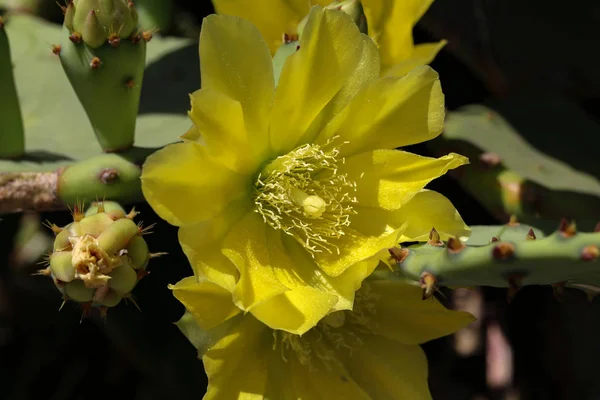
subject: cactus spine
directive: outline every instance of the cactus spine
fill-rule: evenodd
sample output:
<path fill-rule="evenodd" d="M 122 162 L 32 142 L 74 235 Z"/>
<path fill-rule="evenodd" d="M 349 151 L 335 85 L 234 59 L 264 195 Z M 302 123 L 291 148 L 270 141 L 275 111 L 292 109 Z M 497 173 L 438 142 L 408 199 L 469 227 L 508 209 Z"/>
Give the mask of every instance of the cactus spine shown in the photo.
<path fill-rule="evenodd" d="M 507 287 L 509 301 L 515 295 L 519 288 L 525 285 L 552 285 L 555 293 L 559 298 L 565 286 L 582 290 L 592 298 L 600 293 L 600 229 L 589 233 L 577 231 L 575 224 L 564 220 L 557 231 L 545 237 L 541 232 L 529 226 L 523 225 L 513 220 L 508 225 L 500 227 L 490 227 L 476 226 L 472 227 L 474 233 L 489 232 L 496 230 L 497 234 L 488 237 L 487 243 L 476 237 L 471 244 L 452 238 L 446 243 L 441 242 L 434 229 L 431 233 L 430 239 L 427 243 L 399 249 L 390 249 L 391 256 L 399 266 L 398 273 L 409 278 L 420 281 L 424 292 L 424 298 L 431 296 L 438 286 L 463 287 L 482 286 Z"/>
<path fill-rule="evenodd" d="M 40 270 L 38 274 L 50 276 L 58 290 L 62 293 L 64 302 L 70 300 L 82 304 L 85 317 L 93 307 L 99 308 L 103 317 L 109 307 L 115 307 L 123 298 L 132 300 L 131 293 L 138 281 L 147 274 L 146 269 L 149 259 L 162 254 L 151 254 L 145 241 L 142 236 L 146 231 L 132 220 L 137 214 L 133 209 L 128 215 L 119 204 L 114 202 L 96 202 L 84 213 L 78 204 L 73 211 L 73 222 L 62 228 L 54 224 L 47 224 L 55 234 L 53 249 L 47 259 L 47 268 Z"/>
<path fill-rule="evenodd" d="M 25 148 L 24 131 L 22 117 L 13 75 L 13 68 L 11 60 L 9 43 L 8 38 L 4 29 L 4 21 L 0 15 L 0 158 L 15 158 L 23 155 Z"/>
<path fill-rule="evenodd" d="M 138 16 L 133 2 L 124 0 L 77 0 L 69 2 L 63 9 L 65 16 L 63 28 L 64 33 L 59 56 L 63 67 L 92 124 L 98 140 L 104 151 L 108 152 L 123 151 L 133 146 L 135 129 L 145 62 L 146 48 L 146 40 L 138 31 Z"/>

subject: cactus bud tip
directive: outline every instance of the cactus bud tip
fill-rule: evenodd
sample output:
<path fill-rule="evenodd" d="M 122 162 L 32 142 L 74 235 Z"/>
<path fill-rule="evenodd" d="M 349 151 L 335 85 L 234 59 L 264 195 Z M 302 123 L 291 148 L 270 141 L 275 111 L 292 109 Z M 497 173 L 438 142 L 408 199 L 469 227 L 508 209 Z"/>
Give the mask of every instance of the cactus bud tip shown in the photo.
<path fill-rule="evenodd" d="M 53 54 L 58 55 L 60 55 L 62 48 L 60 44 L 56 44 L 52 45 L 52 50 Z"/>
<path fill-rule="evenodd" d="M 559 230 L 560 234 L 565 238 L 569 238 L 575 236 L 577 232 L 576 225 L 575 221 L 570 222 L 565 218 L 563 218 L 560 223 Z"/>
<path fill-rule="evenodd" d="M 393 247 L 395 248 L 389 248 L 388 250 L 390 254 L 391 258 L 390 260 L 393 260 L 396 264 L 400 264 L 407 258 L 409 254 L 409 250 L 404 248 L 399 248 Z"/>
<path fill-rule="evenodd" d="M 526 236 L 526 240 L 536 240 L 536 236 L 534 230 L 533 232 L 533 228 L 530 228 Z"/>
<path fill-rule="evenodd" d="M 80 33 L 76 32 L 72 32 L 69 38 L 73 43 L 78 44 L 82 42 L 82 36 Z"/>
<path fill-rule="evenodd" d="M 461 252 L 467 246 L 456 237 L 450 237 L 447 243 L 448 252 L 452 254 L 455 254 Z"/>
<path fill-rule="evenodd" d="M 101 59 L 98 57 L 96 56 L 92 58 L 90 62 L 90 68 L 95 70 L 99 68 L 101 68 L 100 67 L 102 63 Z"/>

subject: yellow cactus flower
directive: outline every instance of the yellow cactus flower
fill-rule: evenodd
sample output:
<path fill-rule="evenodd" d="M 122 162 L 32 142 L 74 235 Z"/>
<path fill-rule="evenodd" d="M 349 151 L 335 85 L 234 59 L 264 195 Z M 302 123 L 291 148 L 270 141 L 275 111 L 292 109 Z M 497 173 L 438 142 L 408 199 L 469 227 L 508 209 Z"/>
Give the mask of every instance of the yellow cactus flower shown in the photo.
<path fill-rule="evenodd" d="M 412 34 L 413 27 L 432 4 L 434 0 L 360 0 L 367 22 L 368 34 L 378 46 L 381 55 L 382 75 L 387 76 L 401 76 L 407 73 L 416 66 L 429 64 L 446 43 L 445 39 L 439 42 L 415 45 Z M 212 0 L 216 11 L 221 14 L 238 16 L 248 20 L 255 24 L 264 36 L 273 55 L 284 41 L 284 36 L 292 37 L 297 34 L 297 26 L 308 13 L 311 5 L 334 6 L 342 0 L 263 0 L 259 2 L 252 0 Z"/>
<path fill-rule="evenodd" d="M 270 51 L 257 29 L 249 22 L 233 16 L 211 15 L 204 20 L 200 38 L 201 88 L 191 96 L 193 127 L 183 136 L 184 142 L 168 145 L 148 158 L 142 172 L 142 189 L 146 199 L 160 217 L 179 228 L 179 239 L 198 280 L 209 279 L 230 293 L 236 306 L 273 328 L 303 334 L 330 312 L 352 308 L 355 291 L 378 264 L 377 252 L 401 241 L 424 237 L 434 225 L 443 237 L 468 235 L 468 229 L 448 199 L 433 191 L 422 191 L 426 183 L 468 161 L 455 153 L 436 159 L 392 149 L 431 139 L 441 133 L 444 119 L 444 104 L 438 76 L 430 67 L 421 67 L 402 77 L 378 78 L 379 60 L 375 46 L 342 12 L 313 7 L 297 51 L 286 60 L 277 86 L 274 80 Z"/>
<path fill-rule="evenodd" d="M 204 364 L 209 383 L 205 400 L 258 399 L 365 399 L 430 399 L 427 380 L 427 360 L 419 344 L 450 334 L 468 325 L 474 318 L 469 313 L 447 310 L 434 298 L 421 301 L 421 290 L 418 284 L 395 280 L 369 280 L 357 291 L 354 311 L 340 311 L 330 314 L 302 336 L 271 329 L 249 314 L 242 314 L 231 302 L 228 292 L 209 282 L 198 283 L 194 277 L 184 279 L 172 287 L 176 297 L 196 298 L 177 325 L 199 352 Z M 214 326 L 210 318 L 216 312 L 228 317 L 224 323 Z"/>

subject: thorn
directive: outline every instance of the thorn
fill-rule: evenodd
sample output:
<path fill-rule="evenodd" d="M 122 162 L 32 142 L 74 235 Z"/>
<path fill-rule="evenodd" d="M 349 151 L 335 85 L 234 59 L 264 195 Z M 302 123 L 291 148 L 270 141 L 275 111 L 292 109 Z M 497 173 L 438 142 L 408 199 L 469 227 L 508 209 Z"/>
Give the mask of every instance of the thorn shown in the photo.
<path fill-rule="evenodd" d="M 533 228 L 530 228 L 526 236 L 526 240 L 536 240 L 536 236 L 534 230 L 533 232 Z"/>
<path fill-rule="evenodd" d="M 50 267 L 48 267 L 44 269 L 40 269 L 36 272 L 31 275 L 51 276 L 51 272 Z"/>
<path fill-rule="evenodd" d="M 42 225 L 53 231 L 54 234 L 56 235 L 63 231 L 63 228 L 60 227 L 53 223 L 52 223 L 48 220 L 46 220 Z"/>
<path fill-rule="evenodd" d="M 136 216 L 140 214 L 140 213 L 135 210 L 135 207 L 133 207 L 130 212 L 126 215 L 126 218 L 133 220 Z"/>
<path fill-rule="evenodd" d="M 124 84 L 128 89 L 132 89 L 136 87 L 136 86 L 135 82 L 133 78 L 130 78 L 126 80 Z"/>
<path fill-rule="evenodd" d="M 515 246 L 508 242 L 501 242 L 494 246 L 492 251 L 492 255 L 494 259 L 499 260 L 507 260 L 511 258 L 514 254 L 515 250 Z"/>
<path fill-rule="evenodd" d="M 108 39 L 108 43 L 114 48 L 116 48 L 120 45 L 121 39 L 119 35 L 115 34 L 111 34 Z"/>
<path fill-rule="evenodd" d="M 399 248 L 395 247 L 393 248 L 389 248 L 388 250 L 390 254 L 392 259 L 394 260 L 396 264 L 400 264 L 404 262 L 404 261 L 408 256 L 410 252 L 408 249 L 404 248 Z"/>
<path fill-rule="evenodd" d="M 100 67 L 102 64 L 101 59 L 98 57 L 93 57 L 90 62 L 90 68 L 95 70 L 100 68 Z"/>
<path fill-rule="evenodd" d="M 123 297 L 126 303 L 127 303 L 128 300 L 130 300 L 138 310 L 140 312 L 142 312 L 141 308 L 139 306 L 136 301 L 134 297 L 130 292 L 129 294 Z"/>
<path fill-rule="evenodd" d="M 432 246 L 441 247 L 444 245 L 437 230 L 433 227 L 429 235 L 429 241 L 426 243 Z"/>
<path fill-rule="evenodd" d="M 500 241 L 500 239 L 496 237 L 492 237 L 491 242 L 492 243 Z"/>
<path fill-rule="evenodd" d="M 557 282 L 559 283 L 551 284 L 554 296 L 557 300 L 557 301 L 562 302 L 564 297 L 564 290 L 566 282 Z"/>
<path fill-rule="evenodd" d="M 77 32 L 73 32 L 69 37 L 69 38 L 73 43 L 78 44 L 82 42 L 82 38 L 81 34 Z"/>
<path fill-rule="evenodd" d="M 141 38 L 144 39 L 145 42 L 148 42 L 152 40 L 154 34 L 158 32 L 158 30 L 157 28 L 152 30 L 147 31 L 143 31 L 141 34 Z"/>
<path fill-rule="evenodd" d="M 58 310 L 60 312 L 69 299 L 68 298 L 65 294 L 63 297 L 63 300 Z"/>
<path fill-rule="evenodd" d="M 465 244 L 461 242 L 458 238 L 454 237 L 450 237 L 447 243 L 448 252 L 454 254 L 458 253 L 463 250 L 466 246 Z"/>
<path fill-rule="evenodd" d="M 56 0 L 56 4 L 60 7 L 62 12 L 64 13 L 62 14 L 65 14 L 67 10 L 67 7 L 66 7 L 62 5 L 57 1 Z"/>
<path fill-rule="evenodd" d="M 84 319 L 88 317 L 89 317 L 92 305 L 91 301 L 86 303 L 84 303 L 81 305 L 82 311 L 82 316 L 81 314 L 80 325 Z"/>
<path fill-rule="evenodd" d="M 155 253 L 149 253 L 149 259 L 156 258 L 160 257 L 164 255 L 168 255 L 168 253 L 166 252 L 159 252 Z M 406 250 L 407 252 L 409 251 L 407 250 Z"/>
<path fill-rule="evenodd" d="M 420 278 L 420 282 L 422 290 L 422 300 L 429 299 L 438 288 L 436 286 L 436 279 L 434 275 L 428 272 L 423 272 Z"/>
<path fill-rule="evenodd" d="M 570 223 L 567 219 L 563 218 L 560 223 L 559 230 L 560 234 L 565 238 L 569 238 L 575 236 L 577 232 L 576 225 L 574 221 Z"/>
<path fill-rule="evenodd" d="M 600 220 L 596 225 L 593 231 L 594 232 L 600 232 Z"/>
<path fill-rule="evenodd" d="M 74 222 L 78 222 L 82 220 L 84 217 L 84 211 L 85 203 L 83 200 L 82 202 L 76 201 L 76 202 L 73 209 L 69 208 L 70 211 Z"/>
<path fill-rule="evenodd" d="M 525 275 L 521 274 L 514 274 L 508 277 L 508 284 L 509 286 L 507 292 L 507 302 L 510 304 L 520 289 L 522 285 L 522 281 Z"/>
<path fill-rule="evenodd" d="M 520 224 L 516 216 L 517 215 L 513 215 L 515 214 L 511 215 L 508 223 L 506 224 L 509 226 L 516 226 L 520 225 Z"/>
<path fill-rule="evenodd" d="M 142 227 L 143 225 L 143 221 L 140 221 L 138 224 L 139 234 L 142 235 L 146 235 L 151 234 L 153 233 L 152 228 L 156 227 L 156 223 L 154 223 L 146 227 Z"/>
<path fill-rule="evenodd" d="M 143 269 L 137 271 L 137 279 L 138 281 L 145 277 L 146 276 L 150 274 L 150 272 Z"/>
<path fill-rule="evenodd" d="M 56 44 L 52 45 L 52 50 L 53 54 L 58 55 L 60 55 L 62 48 L 60 44 Z"/>
<path fill-rule="evenodd" d="M 584 247 L 581 253 L 581 259 L 584 261 L 593 261 L 599 258 L 600 256 L 600 249 L 595 245 L 589 245 L 585 247 Z"/>
<path fill-rule="evenodd" d="M 104 205 L 104 199 L 103 201 L 97 202 L 97 213 L 104 213 L 106 211 Z"/>

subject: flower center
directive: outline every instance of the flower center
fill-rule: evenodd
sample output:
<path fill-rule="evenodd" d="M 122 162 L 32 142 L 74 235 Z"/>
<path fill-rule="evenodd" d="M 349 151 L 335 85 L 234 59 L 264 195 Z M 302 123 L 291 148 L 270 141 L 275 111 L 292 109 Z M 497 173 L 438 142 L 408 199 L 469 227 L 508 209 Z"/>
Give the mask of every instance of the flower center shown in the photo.
<path fill-rule="evenodd" d="M 265 222 L 275 229 L 280 229 L 298 241 L 313 255 L 324 250 L 331 253 L 335 249 L 339 254 L 339 249 L 331 240 L 344 236 L 344 228 L 350 225 L 350 215 L 355 213 L 352 205 L 358 201 L 351 193 L 356 190 L 356 182 L 348 181 L 347 175 L 338 173 L 338 165 L 345 160 L 339 157 L 339 150 L 331 145 L 331 141 L 323 146 L 308 144 L 299 147 L 285 155 L 276 158 L 261 171 L 255 183 L 255 212 L 260 214 Z"/>
<path fill-rule="evenodd" d="M 121 261 L 119 257 L 110 257 L 103 249 L 98 246 L 95 238 L 90 235 L 86 234 L 81 237 L 73 237 L 69 239 L 73 248 L 72 255 L 72 264 L 75 269 L 75 277 L 82 280 L 86 287 L 97 288 L 105 286 L 110 278 L 107 274 L 120 265 Z"/>
<path fill-rule="evenodd" d="M 322 366 L 330 368 L 329 363 L 335 359 L 335 351 L 340 350 L 351 353 L 357 350 L 362 346 L 364 337 L 373 334 L 371 317 L 376 313 L 376 301 L 379 297 L 370 290 L 369 284 L 365 282 L 356 295 L 354 306 L 353 310 L 337 311 L 327 315 L 313 328 L 302 336 L 282 331 L 273 331 L 274 337 L 273 349 L 280 348 L 282 358 L 286 363 L 289 356 L 296 356 L 301 364 L 306 366 L 312 371 L 317 370 Z"/>

